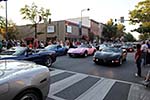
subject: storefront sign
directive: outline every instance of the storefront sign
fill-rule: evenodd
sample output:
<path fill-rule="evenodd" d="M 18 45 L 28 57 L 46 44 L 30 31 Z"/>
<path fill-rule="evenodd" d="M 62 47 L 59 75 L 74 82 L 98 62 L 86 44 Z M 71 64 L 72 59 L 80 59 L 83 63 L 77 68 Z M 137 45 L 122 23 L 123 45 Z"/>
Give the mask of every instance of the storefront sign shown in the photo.
<path fill-rule="evenodd" d="M 55 31 L 55 26 L 47 26 L 47 33 L 54 33 Z"/>
<path fill-rule="evenodd" d="M 66 32 L 68 33 L 72 33 L 72 26 L 67 25 L 66 28 Z"/>

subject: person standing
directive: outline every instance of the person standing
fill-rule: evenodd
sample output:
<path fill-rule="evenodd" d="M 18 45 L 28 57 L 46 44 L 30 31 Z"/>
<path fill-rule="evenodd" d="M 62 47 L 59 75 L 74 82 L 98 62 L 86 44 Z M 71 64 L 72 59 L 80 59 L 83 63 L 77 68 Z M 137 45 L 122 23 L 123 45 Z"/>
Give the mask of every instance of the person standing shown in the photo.
<path fill-rule="evenodd" d="M 137 49 L 135 55 L 135 61 L 137 69 L 137 73 L 135 73 L 135 76 L 137 76 L 141 77 L 141 56 L 142 52 L 141 49 L 141 45 L 139 44 L 137 44 Z"/>
<path fill-rule="evenodd" d="M 36 49 L 40 46 L 39 45 L 38 40 L 36 35 L 33 43 L 33 48 Z"/>
<path fill-rule="evenodd" d="M 148 40 L 147 43 L 148 48 L 147 52 L 146 61 L 147 66 L 150 66 L 150 40 Z"/>
<path fill-rule="evenodd" d="M 144 40 L 141 46 L 142 56 L 142 66 L 145 66 L 146 64 L 146 59 L 148 47 L 145 41 Z"/>

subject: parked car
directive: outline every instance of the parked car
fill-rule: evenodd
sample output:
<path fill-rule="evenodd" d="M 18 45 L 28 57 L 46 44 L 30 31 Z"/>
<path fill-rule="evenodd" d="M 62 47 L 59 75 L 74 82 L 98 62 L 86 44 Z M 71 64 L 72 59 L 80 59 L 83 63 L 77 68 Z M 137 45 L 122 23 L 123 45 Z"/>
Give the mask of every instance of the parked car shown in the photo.
<path fill-rule="evenodd" d="M 1 52 L 0 55 L 0 60 L 9 59 L 24 60 L 30 61 L 34 62 L 38 64 L 44 65 L 48 67 L 50 67 L 56 60 L 56 55 L 55 51 L 51 51 L 41 52 L 31 49 L 30 49 L 26 47 L 21 47 L 17 46 L 19 47 L 13 47 L 7 50 Z"/>
<path fill-rule="evenodd" d="M 134 46 L 132 45 L 127 44 L 120 47 L 123 49 L 126 49 L 128 53 L 129 52 L 134 52 Z"/>
<path fill-rule="evenodd" d="M 66 47 L 64 47 L 60 45 L 55 44 L 57 45 L 54 44 L 53 45 L 49 45 L 44 48 L 45 51 L 55 51 L 57 56 L 66 55 L 68 50 L 68 48 Z"/>
<path fill-rule="evenodd" d="M 0 60 L 0 100 L 46 100 L 47 96 L 49 92 L 50 84 L 50 72 L 48 68 L 46 66 L 38 65 L 35 63 L 26 61 L 16 60 Z"/>
<path fill-rule="evenodd" d="M 70 48 L 67 53 L 69 53 L 67 54 L 71 57 L 76 56 L 82 56 L 86 57 L 86 56 L 94 54 L 96 52 L 96 48 L 88 44 L 83 44 L 81 45 L 76 48 Z"/>
<path fill-rule="evenodd" d="M 97 64 L 103 63 L 108 64 L 113 64 L 122 65 L 123 61 L 125 61 L 126 60 L 127 52 L 122 50 L 123 49 L 117 48 L 107 47 L 109 48 L 106 48 L 100 51 L 95 52 L 95 53 L 93 57 L 93 61 Z"/>

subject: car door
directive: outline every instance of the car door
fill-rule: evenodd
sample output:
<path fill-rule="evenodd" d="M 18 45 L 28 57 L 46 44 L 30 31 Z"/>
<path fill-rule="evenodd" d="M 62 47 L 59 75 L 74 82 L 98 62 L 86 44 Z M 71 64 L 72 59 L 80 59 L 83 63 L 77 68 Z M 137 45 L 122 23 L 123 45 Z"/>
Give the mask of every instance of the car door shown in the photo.
<path fill-rule="evenodd" d="M 93 54 L 94 51 L 93 50 L 92 46 L 90 45 L 87 46 L 88 50 L 88 54 L 91 54 L 89 55 Z"/>
<path fill-rule="evenodd" d="M 36 53 L 32 50 L 30 51 L 26 51 L 24 54 L 24 56 L 22 56 L 22 60 L 32 61 L 33 62 L 38 63 L 43 62 L 43 60 L 42 56 L 38 53 Z"/>

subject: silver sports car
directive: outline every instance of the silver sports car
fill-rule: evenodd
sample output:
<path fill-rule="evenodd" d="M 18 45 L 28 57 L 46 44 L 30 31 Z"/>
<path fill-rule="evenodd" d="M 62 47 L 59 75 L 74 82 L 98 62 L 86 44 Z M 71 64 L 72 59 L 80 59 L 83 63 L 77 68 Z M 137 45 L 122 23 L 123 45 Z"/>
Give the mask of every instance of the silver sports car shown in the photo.
<path fill-rule="evenodd" d="M 0 100 L 46 100 L 47 95 L 48 95 L 50 83 L 50 72 L 48 68 L 44 66 L 35 64 L 35 63 L 25 61 L 9 60 L 1 60 L 0 63 Z"/>

